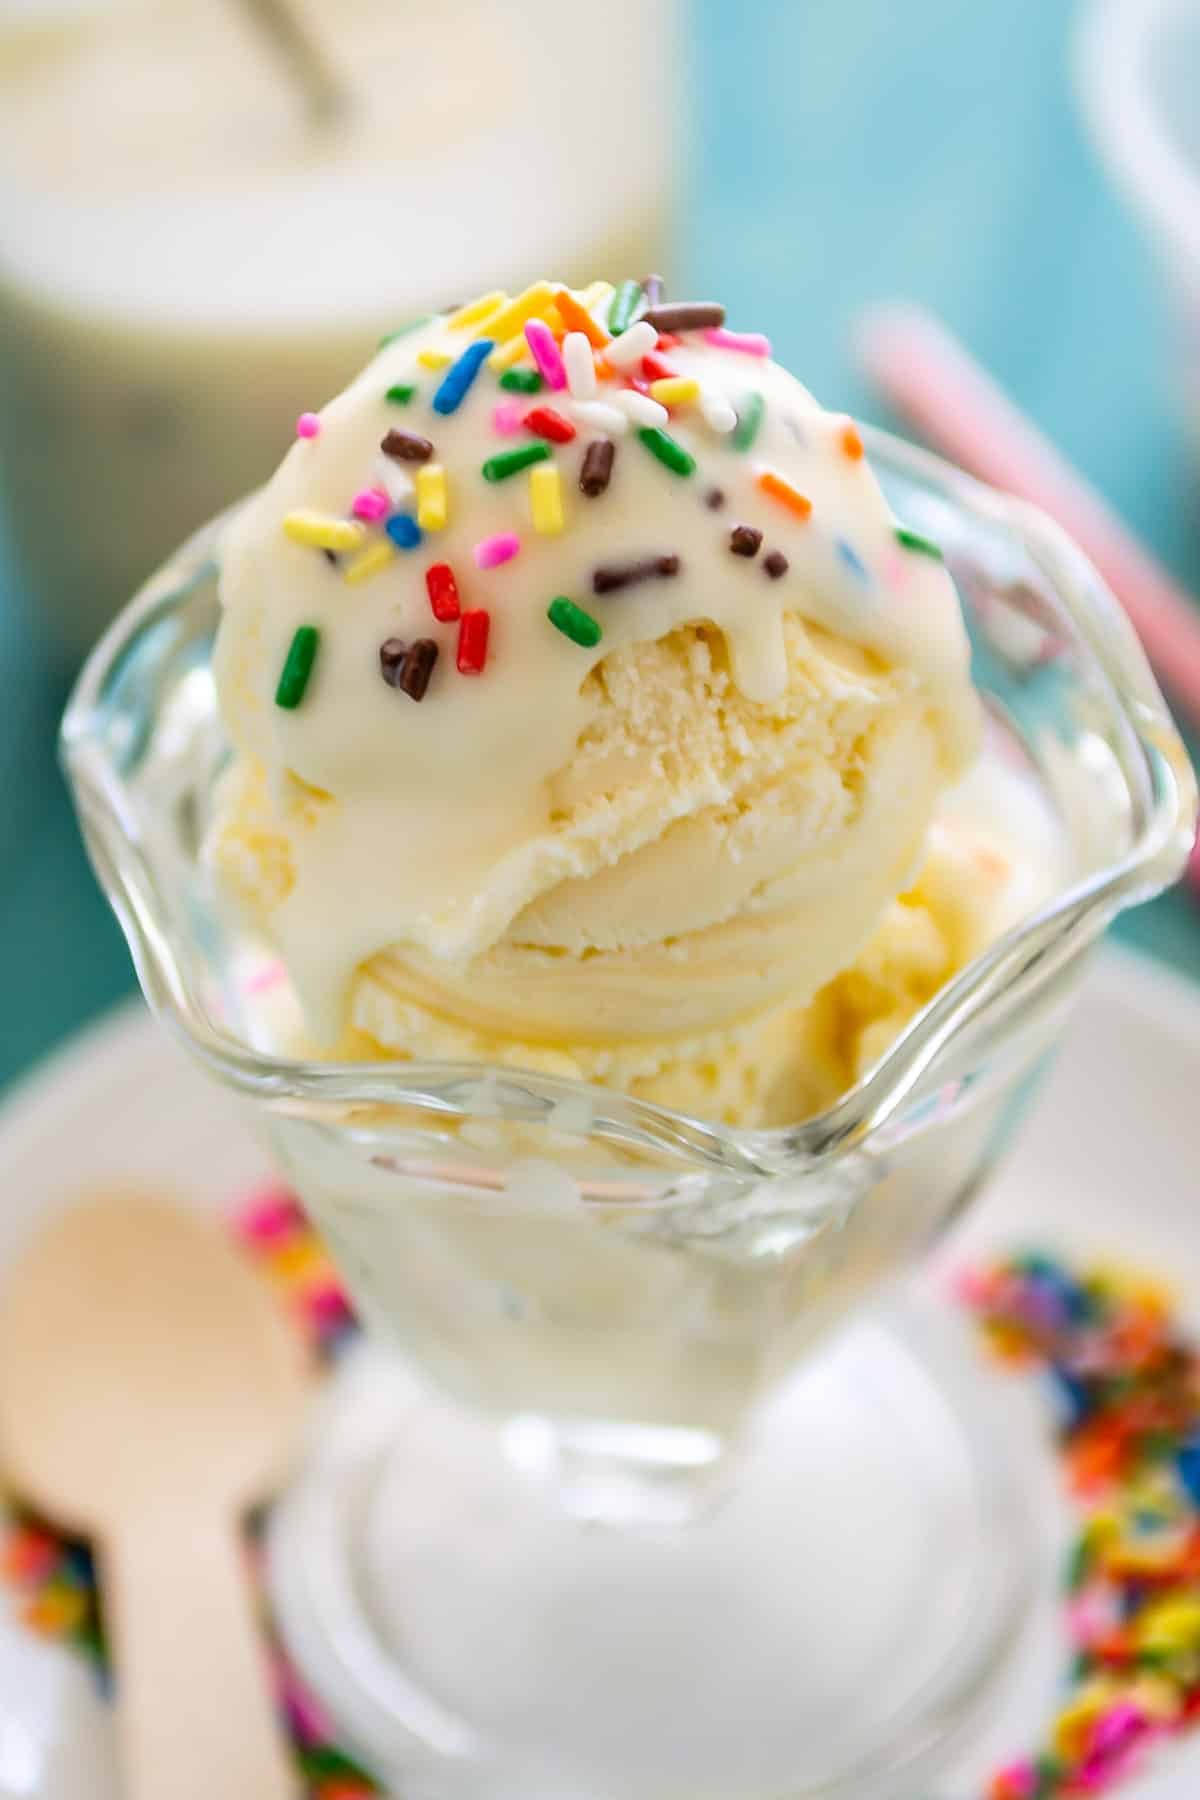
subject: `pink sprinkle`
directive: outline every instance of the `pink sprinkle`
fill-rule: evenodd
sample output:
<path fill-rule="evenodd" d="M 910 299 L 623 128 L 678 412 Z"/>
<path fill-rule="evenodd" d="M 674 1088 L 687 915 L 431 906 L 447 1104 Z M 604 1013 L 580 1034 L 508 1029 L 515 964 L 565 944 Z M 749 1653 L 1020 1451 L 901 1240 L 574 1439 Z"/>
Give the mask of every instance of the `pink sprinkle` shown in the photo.
<path fill-rule="evenodd" d="M 712 345 L 760 357 L 768 357 L 771 353 L 771 345 L 769 339 L 761 333 L 741 333 L 732 331 L 725 327 L 712 327 L 705 330 L 703 334 L 706 341 Z"/>
<path fill-rule="evenodd" d="M 541 319 L 531 319 L 525 324 L 524 333 L 535 364 L 549 387 L 561 391 L 566 385 L 565 366 L 550 328 Z"/>
<path fill-rule="evenodd" d="M 1032 1800 L 1037 1785 L 1038 1777 L 1035 1765 L 1026 1759 L 1002 1768 L 993 1779 L 989 1792 L 994 1795 L 1003 1795 L 1006 1800 Z"/>
<path fill-rule="evenodd" d="M 492 415 L 492 424 L 495 432 L 503 436 L 515 435 L 521 428 L 523 416 L 523 409 L 520 403 L 512 401 L 495 406 Z"/>
<path fill-rule="evenodd" d="M 285 966 L 280 959 L 267 964 L 246 981 L 246 992 L 251 995 L 259 995 L 277 986 L 284 980 L 286 973 Z"/>
<path fill-rule="evenodd" d="M 365 522 L 374 523 L 384 518 L 391 509 L 391 503 L 386 493 L 379 489 L 373 488 L 361 491 L 354 498 L 351 509 L 354 517 Z"/>
<path fill-rule="evenodd" d="M 902 557 L 897 553 L 889 551 L 883 559 L 883 572 L 886 585 L 894 591 L 902 591 L 909 583 L 912 572 L 918 561 L 913 557 Z"/>
<path fill-rule="evenodd" d="M 281 1704 L 296 1734 L 305 1745 L 312 1746 L 330 1742 L 333 1735 L 333 1727 L 324 1709 L 283 1656 L 278 1654 L 274 1660 L 274 1671 L 277 1690 Z"/>
<path fill-rule="evenodd" d="M 298 418 L 296 428 L 297 436 L 302 439 L 314 439 L 319 435 L 321 428 L 321 421 L 316 413 L 304 412 Z"/>
<path fill-rule="evenodd" d="M 237 1234 L 246 1242 L 268 1245 L 286 1241 L 304 1220 L 297 1202 L 290 1191 L 277 1182 L 268 1181 L 249 1195 L 239 1211 L 236 1223 Z"/>
<path fill-rule="evenodd" d="M 515 557 L 520 549 L 520 540 L 516 533 L 509 532 L 497 534 L 481 541 L 474 546 L 473 555 L 476 566 L 482 569 L 490 569 L 505 563 Z"/>
<path fill-rule="evenodd" d="M 1095 1725 L 1091 1738 L 1090 1751 L 1092 1758 L 1105 1760 L 1127 1753 L 1133 1742 L 1143 1734 L 1147 1725 L 1146 1717 L 1137 1706 L 1129 1702 L 1118 1702 L 1107 1711 Z"/>
<path fill-rule="evenodd" d="M 301 1299 L 303 1313 L 318 1331 L 342 1328 L 353 1321 L 353 1314 L 344 1291 L 334 1281 L 330 1281 L 305 1291 Z"/>

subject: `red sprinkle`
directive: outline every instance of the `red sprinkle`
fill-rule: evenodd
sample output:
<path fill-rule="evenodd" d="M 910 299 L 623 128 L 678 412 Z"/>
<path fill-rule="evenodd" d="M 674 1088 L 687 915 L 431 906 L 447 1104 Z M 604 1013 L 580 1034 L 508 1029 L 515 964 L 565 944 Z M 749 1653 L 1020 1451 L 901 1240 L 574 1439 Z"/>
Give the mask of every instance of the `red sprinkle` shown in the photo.
<path fill-rule="evenodd" d="M 484 668 L 487 656 L 490 616 L 486 610 L 477 609 L 464 612 L 461 617 L 457 649 L 457 669 L 464 674 L 479 674 Z"/>
<path fill-rule="evenodd" d="M 426 570 L 426 585 L 434 617 L 440 622 L 453 622 L 459 620 L 461 611 L 460 598 L 453 572 L 447 563 L 436 563 Z"/>
<path fill-rule="evenodd" d="M 667 332 L 658 334 L 656 348 L 661 351 L 669 350 L 678 347 L 682 340 L 677 334 Z"/>
<path fill-rule="evenodd" d="M 526 427 L 542 438 L 559 443 L 570 442 L 576 435 L 576 427 L 564 415 L 549 407 L 535 407 L 524 414 L 523 422 Z"/>
<path fill-rule="evenodd" d="M 636 376 L 630 375 L 627 379 L 627 386 L 632 388 L 638 392 L 648 396 L 649 395 L 650 383 L 644 376 Z"/>
<path fill-rule="evenodd" d="M 643 376 L 648 380 L 668 379 L 677 377 L 678 372 L 665 363 L 656 355 L 651 352 L 642 357 L 641 366 Z"/>

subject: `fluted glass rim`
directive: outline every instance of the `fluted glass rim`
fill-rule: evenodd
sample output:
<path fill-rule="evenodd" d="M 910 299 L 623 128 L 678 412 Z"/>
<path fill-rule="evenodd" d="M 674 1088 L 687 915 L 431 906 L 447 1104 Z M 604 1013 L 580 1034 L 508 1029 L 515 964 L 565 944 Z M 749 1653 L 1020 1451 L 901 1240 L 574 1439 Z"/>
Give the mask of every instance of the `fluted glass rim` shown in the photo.
<path fill-rule="evenodd" d="M 98 721 L 129 649 L 147 628 L 180 608 L 215 571 L 217 545 L 233 509 L 200 530 L 155 574 L 97 643 L 79 676 L 63 717 L 61 755 L 96 873 L 123 927 L 146 1000 L 208 1069 L 228 1086 L 277 1108 L 343 1112 L 354 1106 L 413 1106 L 454 1117 L 477 1109 L 481 1084 L 487 1084 L 488 1111 L 532 1123 L 553 1124 L 565 1102 L 585 1100 L 591 1128 L 612 1140 L 686 1156 L 708 1167 L 767 1177 L 807 1172 L 820 1162 L 870 1144 L 952 1040 L 1027 977 L 1045 980 L 1069 963 L 1119 911 L 1169 886 L 1184 866 L 1196 828 L 1196 782 L 1188 756 L 1127 616 L 1096 571 L 1064 532 L 1040 510 L 988 488 L 930 453 L 876 428 L 863 426 L 866 448 L 878 468 L 940 490 L 969 519 L 1010 532 L 1052 588 L 1077 636 L 1094 658 L 1112 691 L 1112 721 L 1129 750 L 1120 770 L 1143 815 L 1136 837 L 1120 857 L 1070 887 L 979 954 L 934 996 L 865 1076 L 830 1108 L 796 1125 L 750 1131 L 705 1121 L 600 1086 L 514 1068 L 462 1062 L 395 1061 L 327 1062 L 274 1057 L 217 1028 L 199 1003 L 155 913 L 152 870 L 137 852 L 138 828 L 125 801 L 120 774 L 99 740 Z"/>

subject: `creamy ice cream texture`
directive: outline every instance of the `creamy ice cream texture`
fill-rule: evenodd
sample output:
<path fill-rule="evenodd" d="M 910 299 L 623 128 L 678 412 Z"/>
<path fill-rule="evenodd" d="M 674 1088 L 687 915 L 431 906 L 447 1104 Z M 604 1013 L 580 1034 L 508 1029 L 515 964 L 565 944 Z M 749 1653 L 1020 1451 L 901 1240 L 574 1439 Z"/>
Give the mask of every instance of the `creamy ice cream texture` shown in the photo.
<path fill-rule="evenodd" d="M 225 549 L 216 677 L 235 752 L 209 841 L 217 873 L 279 948 L 318 1048 L 349 1056 L 475 1057 L 574 1074 L 742 1124 L 783 1123 L 828 1102 L 1028 896 L 1006 847 L 951 797 L 978 755 L 979 721 L 958 600 L 935 547 L 894 520 L 847 417 L 824 411 L 753 336 L 727 331 L 719 307 L 672 307 L 635 284 L 570 293 L 545 282 L 514 298 L 495 294 L 394 338 L 347 391 L 313 416 L 273 479 L 239 516 Z"/>

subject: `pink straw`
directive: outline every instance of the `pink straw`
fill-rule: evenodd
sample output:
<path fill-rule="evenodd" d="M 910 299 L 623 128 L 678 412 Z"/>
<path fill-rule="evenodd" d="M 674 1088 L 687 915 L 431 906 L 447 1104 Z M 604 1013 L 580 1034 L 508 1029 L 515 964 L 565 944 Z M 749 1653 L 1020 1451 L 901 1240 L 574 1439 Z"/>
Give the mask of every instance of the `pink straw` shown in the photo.
<path fill-rule="evenodd" d="M 938 321 L 918 308 L 895 304 L 873 309 L 857 328 L 856 345 L 861 365 L 895 411 L 935 447 L 978 478 L 1041 507 L 1077 541 L 1123 604 L 1155 668 L 1194 723 L 1200 723 L 1200 616 L 1189 596 L 1138 542 L 1090 485 L 1076 472 Z"/>

